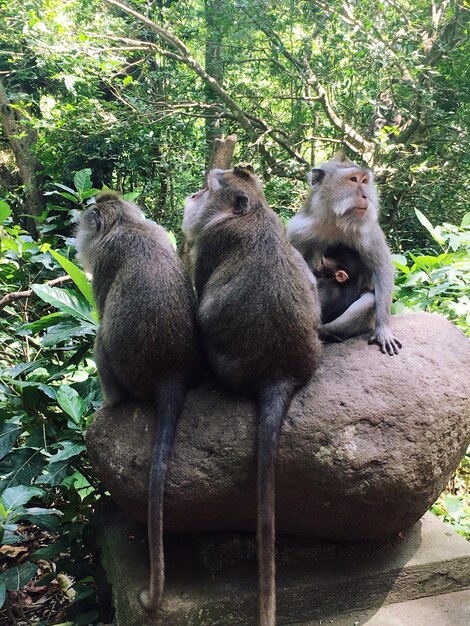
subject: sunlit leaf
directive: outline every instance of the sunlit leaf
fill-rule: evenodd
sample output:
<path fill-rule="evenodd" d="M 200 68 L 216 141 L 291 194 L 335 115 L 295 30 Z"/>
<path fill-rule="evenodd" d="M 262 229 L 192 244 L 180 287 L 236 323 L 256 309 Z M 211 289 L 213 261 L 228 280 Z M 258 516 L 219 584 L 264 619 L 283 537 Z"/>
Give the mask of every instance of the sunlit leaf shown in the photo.
<path fill-rule="evenodd" d="M 0 498 L 0 501 L 7 511 L 17 509 L 30 501 L 35 496 L 42 495 L 43 491 L 36 487 L 21 485 L 10 487 L 4 490 Z"/>
<path fill-rule="evenodd" d="M 78 319 L 82 319 L 96 325 L 93 310 L 90 305 L 82 295 L 68 289 L 63 289 L 49 286 L 50 285 L 32 285 L 33 290 L 41 299 L 62 311 L 69 314 Z"/>
<path fill-rule="evenodd" d="M 59 405 L 72 419 L 77 424 L 79 424 L 85 412 L 85 403 L 76 390 L 67 385 L 61 385 L 57 390 L 56 397 Z"/>

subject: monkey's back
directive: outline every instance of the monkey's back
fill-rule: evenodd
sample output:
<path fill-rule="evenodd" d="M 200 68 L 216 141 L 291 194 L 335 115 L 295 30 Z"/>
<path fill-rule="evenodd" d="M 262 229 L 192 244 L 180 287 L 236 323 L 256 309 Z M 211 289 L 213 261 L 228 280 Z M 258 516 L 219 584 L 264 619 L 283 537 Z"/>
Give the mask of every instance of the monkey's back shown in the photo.
<path fill-rule="evenodd" d="M 194 294 L 187 275 L 163 229 L 154 224 L 146 222 L 137 226 L 127 224 L 113 228 L 103 240 L 93 268 L 95 294 L 101 318 L 98 334 L 100 344 L 113 371 L 122 386 L 132 394 L 143 399 L 151 397 L 159 380 L 176 374 L 189 377 L 196 366 L 197 353 L 196 340 L 196 308 Z"/>
<path fill-rule="evenodd" d="M 314 289 L 305 275 L 295 252 L 287 241 L 279 218 L 269 208 L 242 217 L 243 227 L 238 223 L 234 229 L 229 221 L 215 227 L 208 238 L 203 235 L 199 243 L 196 264 L 197 288 L 200 299 L 199 318 L 205 348 L 216 373 L 229 387 L 250 391 L 266 380 L 289 379 L 296 385 L 304 384 L 310 377 L 318 361 L 320 346 L 317 336 L 319 321 L 319 307 Z"/>

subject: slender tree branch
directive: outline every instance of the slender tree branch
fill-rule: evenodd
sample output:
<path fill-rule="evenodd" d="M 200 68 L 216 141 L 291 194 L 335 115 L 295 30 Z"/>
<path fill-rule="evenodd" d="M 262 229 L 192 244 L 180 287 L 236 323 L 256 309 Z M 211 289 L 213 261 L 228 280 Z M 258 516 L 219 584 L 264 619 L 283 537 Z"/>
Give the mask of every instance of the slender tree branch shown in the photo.
<path fill-rule="evenodd" d="M 178 52 L 176 59 L 189 67 L 202 79 L 204 83 L 208 84 L 224 105 L 234 114 L 237 121 L 253 143 L 257 142 L 259 138 L 259 133 L 236 100 L 224 89 L 216 79 L 212 76 L 196 61 L 183 41 L 166 29 L 160 26 L 145 16 L 118 0 L 104 0 L 109 4 L 115 6 L 143 23 Z M 260 142 L 258 145 L 260 152 L 268 164 L 273 168 L 276 164 L 276 159 L 264 143 Z M 289 146 L 288 153 L 304 166 L 306 161 Z M 287 143 L 279 140 L 276 135 L 272 135 L 273 139 L 286 150 Z M 169 56 L 168 51 L 164 51 L 165 56 Z M 268 123 L 261 123 L 268 128 Z"/>
<path fill-rule="evenodd" d="M 26 290 L 14 292 L 7 294 L 2 298 L 0 300 L 0 310 L 9 304 L 13 302 L 18 300 L 35 296 L 35 292 L 31 289 Z M 45 284 L 50 286 L 54 286 L 72 280 L 70 276 L 64 275 L 46 282 Z"/>

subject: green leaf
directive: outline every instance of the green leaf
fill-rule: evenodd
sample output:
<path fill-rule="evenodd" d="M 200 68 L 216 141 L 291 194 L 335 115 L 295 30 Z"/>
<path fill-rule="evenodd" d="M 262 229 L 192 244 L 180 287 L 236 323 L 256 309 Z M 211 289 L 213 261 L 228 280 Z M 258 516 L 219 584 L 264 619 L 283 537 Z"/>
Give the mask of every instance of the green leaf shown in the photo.
<path fill-rule="evenodd" d="M 41 337 L 41 345 L 45 347 L 50 347 L 74 337 L 80 337 L 88 335 L 94 335 L 96 331 L 96 326 L 83 322 L 79 323 L 75 320 L 68 320 L 49 328 L 45 334 Z"/>
<path fill-rule="evenodd" d="M 0 584 L 3 583 L 8 591 L 17 591 L 29 583 L 36 574 L 38 567 L 35 563 L 27 562 L 17 567 L 13 567 L 7 570 L 2 574 L 0 576 Z"/>
<path fill-rule="evenodd" d="M 30 486 L 21 485 L 5 489 L 0 499 L 0 501 L 7 511 L 14 510 L 22 506 L 31 500 L 35 496 L 43 495 L 43 490 Z"/>
<path fill-rule="evenodd" d="M 13 423 L 4 423 L 0 425 L 0 460 L 7 455 L 15 444 L 23 428 Z"/>
<path fill-rule="evenodd" d="M 41 299 L 62 311 L 78 319 L 84 320 L 92 324 L 96 324 L 93 314 L 93 310 L 84 297 L 69 289 L 61 289 L 44 284 L 42 285 L 34 284 L 32 289 Z"/>
<path fill-rule="evenodd" d="M 56 486 L 60 484 L 67 475 L 69 471 L 70 465 L 70 460 L 66 460 L 58 463 L 51 463 L 47 468 L 47 473 L 39 477 L 36 482 L 40 484 L 52 486 Z"/>
<path fill-rule="evenodd" d="M 8 218 L 11 215 L 12 211 L 7 203 L 3 201 L 0 201 L 0 222 L 2 222 Z"/>
<path fill-rule="evenodd" d="M 133 201 L 137 200 L 140 195 L 140 192 L 129 192 L 127 193 L 122 195 L 122 199 L 126 200 L 130 202 L 135 202 Z"/>
<path fill-rule="evenodd" d="M 86 449 L 85 444 L 80 442 L 66 441 L 59 443 L 64 448 L 51 457 L 50 462 L 55 463 L 74 457 L 78 455 Z"/>
<path fill-rule="evenodd" d="M 0 475 L 7 476 L 6 482 L 7 488 L 23 485 L 30 485 L 32 481 L 42 473 L 45 463 L 44 459 L 40 451 L 33 448 L 23 447 L 24 448 L 15 449 L 0 461 Z"/>
<path fill-rule="evenodd" d="M 470 211 L 463 216 L 460 227 L 463 228 L 469 226 L 470 226 Z"/>
<path fill-rule="evenodd" d="M 434 240 L 442 246 L 445 244 L 445 239 L 440 236 L 437 229 L 433 227 L 431 223 L 425 215 L 415 208 L 415 213 L 417 217 L 420 222 L 428 231 L 431 235 Z"/>
<path fill-rule="evenodd" d="M 4 581 L 0 582 L 0 609 L 2 608 L 5 602 L 6 594 L 6 586 Z"/>
<path fill-rule="evenodd" d="M 94 309 L 96 310 L 96 305 L 94 299 L 91 285 L 85 273 L 76 265 L 71 261 L 56 251 L 49 249 L 48 251 L 67 273 L 72 279 L 75 284 L 83 295 Z M 96 320 L 98 320 L 97 314 L 95 313 Z"/>
<path fill-rule="evenodd" d="M 85 404 L 83 400 L 75 389 L 67 385 L 61 385 L 58 389 L 56 395 L 58 404 L 72 419 L 77 424 L 79 424 L 83 417 L 86 409 Z"/>
<path fill-rule="evenodd" d="M 81 198 L 82 198 L 82 193 L 87 191 L 92 188 L 91 175 L 91 169 L 85 168 L 75 173 L 74 178 L 74 183 L 75 187 Z"/>

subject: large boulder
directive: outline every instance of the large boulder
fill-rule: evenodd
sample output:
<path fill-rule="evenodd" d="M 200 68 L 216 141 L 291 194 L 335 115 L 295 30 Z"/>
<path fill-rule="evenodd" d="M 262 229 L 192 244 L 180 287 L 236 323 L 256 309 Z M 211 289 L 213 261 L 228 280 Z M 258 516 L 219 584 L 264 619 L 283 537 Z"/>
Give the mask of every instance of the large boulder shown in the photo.
<path fill-rule="evenodd" d="M 364 336 L 327 347 L 314 379 L 296 395 L 283 427 L 276 468 L 276 529 L 281 532 L 340 539 L 370 539 L 395 534 L 418 520 L 440 493 L 470 443 L 470 345 L 465 335 L 438 315 L 419 313 L 392 317 L 393 330 L 404 345 L 398 356 L 382 355 L 376 346 L 369 346 Z M 165 527 L 170 531 L 255 530 L 256 468 L 256 415 L 253 401 L 225 393 L 212 384 L 190 391 L 180 421 L 168 474 L 165 503 Z M 133 518 L 146 520 L 147 478 L 155 418 L 152 407 L 131 403 L 116 409 L 97 411 L 88 432 L 87 445 L 93 466 L 116 502 Z"/>

